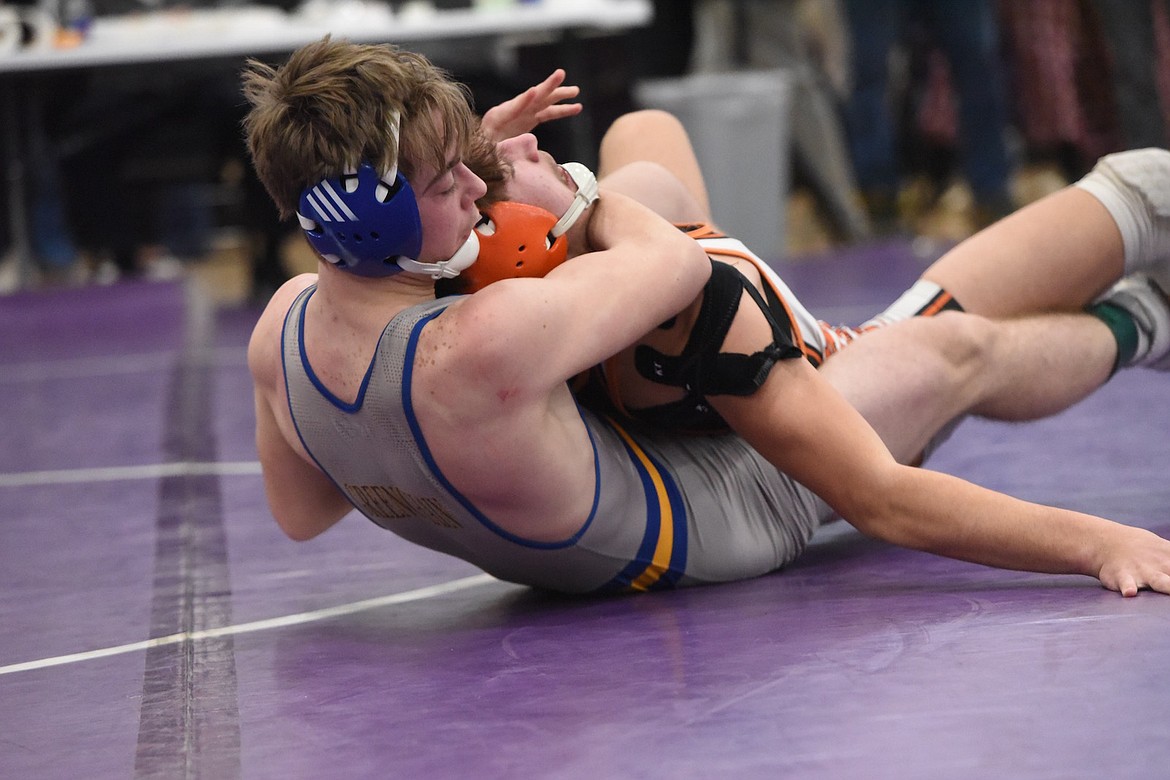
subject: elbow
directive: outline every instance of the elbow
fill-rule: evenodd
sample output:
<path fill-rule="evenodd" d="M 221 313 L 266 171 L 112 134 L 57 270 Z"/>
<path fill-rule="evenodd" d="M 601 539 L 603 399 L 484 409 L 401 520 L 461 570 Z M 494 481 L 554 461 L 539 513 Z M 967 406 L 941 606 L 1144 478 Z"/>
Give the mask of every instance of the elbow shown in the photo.
<path fill-rule="evenodd" d="M 902 527 L 898 517 L 895 513 L 876 510 L 869 510 L 856 513 L 846 517 L 847 521 L 861 533 L 866 536 L 887 543 L 903 547 L 915 547 Z"/>
<path fill-rule="evenodd" d="M 869 537 L 898 546 L 920 549 L 922 542 L 915 533 L 914 512 L 899 498 L 901 489 L 895 477 L 885 489 L 870 489 L 840 515 L 861 533 Z"/>
<path fill-rule="evenodd" d="M 336 520 L 321 520 L 319 516 L 312 516 L 302 513 L 281 512 L 274 510 L 273 516 L 282 532 L 291 540 L 295 542 L 305 542 L 315 538 L 334 524 Z"/>
<path fill-rule="evenodd" d="M 711 265 L 712 261 L 700 243 L 689 236 L 682 234 L 687 244 L 688 261 L 687 266 L 696 276 L 701 284 L 705 284 L 711 275 Z"/>
<path fill-rule="evenodd" d="M 287 538 L 294 542 L 306 542 L 318 536 L 321 532 L 320 530 L 288 525 L 278 521 L 278 525 L 285 534 Z"/>
<path fill-rule="evenodd" d="M 712 261 L 698 242 L 680 233 L 684 241 L 678 244 L 676 250 L 669 253 L 665 263 L 672 272 L 678 274 L 682 281 L 680 292 L 684 292 L 684 304 L 689 303 L 702 292 L 711 277 L 712 269 Z"/>
<path fill-rule="evenodd" d="M 893 524 L 891 516 L 879 508 L 867 504 L 847 512 L 840 512 L 841 516 L 858 531 L 868 537 L 883 541 L 891 541 L 891 528 Z"/>

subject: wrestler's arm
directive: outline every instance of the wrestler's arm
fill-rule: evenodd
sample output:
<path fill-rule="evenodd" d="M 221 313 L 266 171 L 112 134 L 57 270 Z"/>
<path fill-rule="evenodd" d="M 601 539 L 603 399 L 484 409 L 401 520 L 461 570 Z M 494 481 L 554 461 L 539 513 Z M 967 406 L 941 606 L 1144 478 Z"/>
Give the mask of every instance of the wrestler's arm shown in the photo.
<path fill-rule="evenodd" d="M 256 442 L 261 464 L 266 495 L 270 509 L 280 528 L 293 540 L 304 541 L 319 535 L 342 519 L 353 507 L 322 472 L 302 459 L 287 443 L 279 431 L 267 399 L 258 393 L 256 400 L 257 429 Z"/>
<path fill-rule="evenodd" d="M 292 539 L 302 541 L 315 537 L 342 519 L 353 507 L 326 476 L 293 448 L 277 421 L 275 405 L 285 402 L 277 390 L 283 382 L 280 358 L 280 331 L 284 315 L 292 299 L 310 280 L 304 275 L 285 284 L 274 296 L 254 329 L 248 348 L 248 364 L 253 378 L 256 419 L 256 443 L 269 507 L 279 526 Z"/>
<path fill-rule="evenodd" d="M 869 425 L 819 373 L 803 360 L 788 360 L 777 364 L 759 392 L 751 397 L 718 396 L 709 399 L 725 420 L 769 461 L 822 497 L 835 511 L 865 534 L 905 547 L 1001 568 L 1052 573 L 1077 573 L 1096 577 L 1107 587 L 1130 597 L 1143 587 L 1170 594 L 1170 542 L 1150 532 L 1078 512 L 1025 502 L 945 474 L 898 464 Z"/>
<path fill-rule="evenodd" d="M 542 393 L 623 349 L 696 300 L 710 274 L 710 261 L 697 243 L 633 199 L 603 190 L 601 197 L 569 233 L 572 258 L 541 279 L 505 279 L 457 302 L 434 325 L 453 328 L 463 336 L 458 340 L 467 353 L 460 357 L 478 377 Z"/>

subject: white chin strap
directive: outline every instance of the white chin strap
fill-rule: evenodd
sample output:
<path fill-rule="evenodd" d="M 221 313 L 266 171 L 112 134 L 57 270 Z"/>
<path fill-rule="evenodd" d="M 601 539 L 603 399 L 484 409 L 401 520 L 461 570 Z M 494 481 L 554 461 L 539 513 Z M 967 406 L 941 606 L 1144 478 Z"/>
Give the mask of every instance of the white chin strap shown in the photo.
<path fill-rule="evenodd" d="M 570 206 L 553 227 L 550 232 L 554 238 L 560 237 L 572 227 L 586 209 L 599 198 L 598 185 L 594 173 L 581 163 L 569 162 L 561 166 L 569 174 L 577 186 L 577 191 Z"/>
<path fill-rule="evenodd" d="M 414 273 L 429 274 L 433 279 L 454 278 L 461 272 L 472 265 L 478 259 L 479 247 L 479 241 L 478 234 L 473 230 L 458 251 L 447 260 L 434 263 L 424 263 L 405 257 L 400 257 L 396 262 L 403 270 Z"/>

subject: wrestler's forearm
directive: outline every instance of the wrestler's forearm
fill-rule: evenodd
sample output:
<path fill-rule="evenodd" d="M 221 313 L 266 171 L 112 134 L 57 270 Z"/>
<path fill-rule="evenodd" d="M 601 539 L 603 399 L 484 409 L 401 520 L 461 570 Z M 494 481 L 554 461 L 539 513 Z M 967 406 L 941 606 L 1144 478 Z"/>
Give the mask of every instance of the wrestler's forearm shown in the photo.
<path fill-rule="evenodd" d="M 1105 586 L 1131 596 L 1144 586 L 1170 594 L 1170 542 L 1145 530 L 1126 526 L 1082 513 L 1030 503 L 971 484 L 953 476 L 897 464 L 877 434 L 845 399 L 803 360 L 777 363 L 761 390 L 751 397 L 716 396 L 712 403 L 727 422 L 771 463 L 822 497 L 837 513 L 866 534 L 902 546 L 997 567 L 1051 573 L 1075 573 L 1098 577 Z"/>
<path fill-rule="evenodd" d="M 702 290 L 711 273 L 710 261 L 697 243 L 651 211 L 628 197 L 603 191 L 601 199 L 594 204 L 568 235 L 570 258 L 608 251 L 606 262 L 619 277 L 615 282 L 620 282 L 646 303 L 647 291 L 652 291 L 653 303 L 663 303 L 671 315 L 692 301 Z"/>
<path fill-rule="evenodd" d="M 1097 577 L 1108 587 L 1130 595 L 1140 586 L 1158 586 L 1159 572 L 1170 572 L 1170 543 L 1143 529 L 1134 528 L 1083 513 L 1027 502 L 936 472 L 900 467 L 899 486 L 892 491 L 896 498 L 878 521 L 865 523 L 863 530 L 885 541 L 945 556 L 1001 568 L 1051 573 L 1073 573 Z"/>
<path fill-rule="evenodd" d="M 873 517 L 854 521 L 861 530 L 885 541 L 902 546 L 997 567 L 1058 573 L 1090 573 L 1092 550 L 1099 542 L 1100 529 L 1096 518 L 1027 502 L 977 486 L 955 477 L 927 470 L 898 467 L 897 483 L 884 493 L 893 498 L 888 505 L 873 513 Z"/>

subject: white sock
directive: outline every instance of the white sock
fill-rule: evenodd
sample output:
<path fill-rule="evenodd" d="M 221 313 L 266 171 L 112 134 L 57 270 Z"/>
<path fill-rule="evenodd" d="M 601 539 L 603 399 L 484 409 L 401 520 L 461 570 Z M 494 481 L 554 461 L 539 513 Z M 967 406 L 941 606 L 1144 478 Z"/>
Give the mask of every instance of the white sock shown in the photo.
<path fill-rule="evenodd" d="M 862 324 L 859 329 L 864 330 L 870 327 L 886 325 L 895 322 L 911 318 L 920 314 L 931 306 L 943 291 L 941 287 L 934 283 L 920 279 L 916 282 L 880 314 Z"/>

